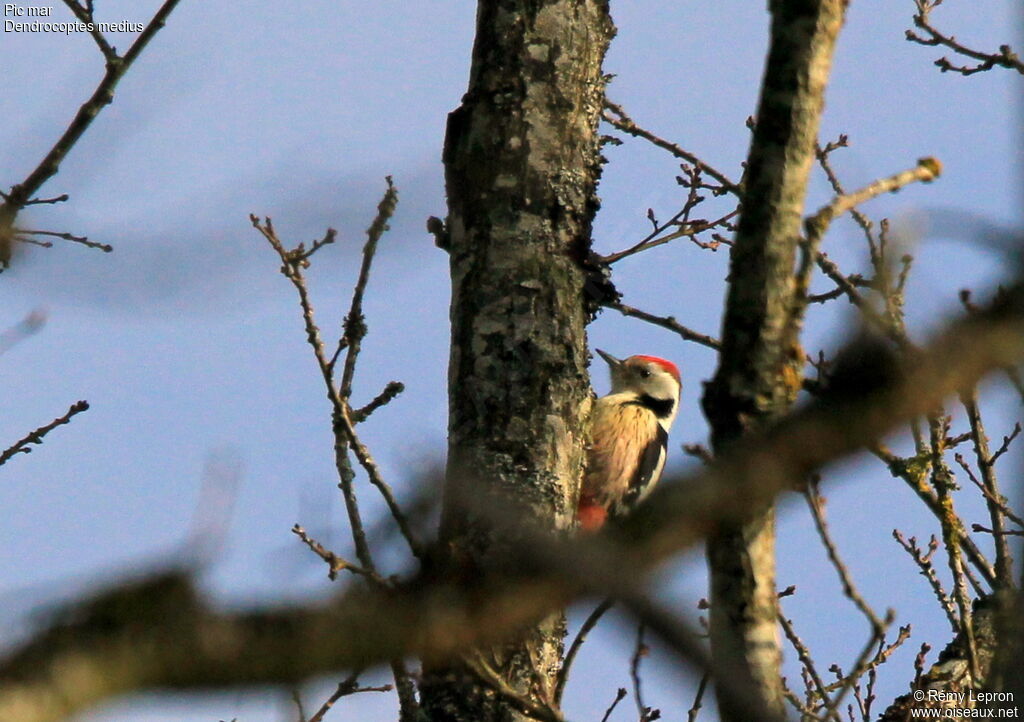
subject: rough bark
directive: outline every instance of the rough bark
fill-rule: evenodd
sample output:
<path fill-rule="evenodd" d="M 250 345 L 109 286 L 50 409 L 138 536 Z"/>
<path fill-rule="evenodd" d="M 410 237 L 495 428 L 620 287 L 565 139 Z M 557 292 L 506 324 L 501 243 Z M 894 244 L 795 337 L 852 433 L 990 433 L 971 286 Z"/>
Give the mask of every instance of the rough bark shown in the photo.
<path fill-rule="evenodd" d="M 799 287 L 794 273 L 804 199 L 835 42 L 844 17 L 844 0 L 774 0 L 770 6 L 772 14 L 771 43 L 743 190 L 742 211 L 732 253 L 719 367 L 704 396 L 704 408 L 712 427 L 712 439 L 716 452 L 724 452 L 734 440 L 761 427 L 790 407 L 798 389 L 804 359 L 799 344 L 801 309 L 806 290 Z M 711 583 L 711 641 L 717 668 L 755 683 L 767 705 L 781 710 L 780 663 L 774 571 L 774 511 L 769 508 L 750 517 L 746 524 L 723 529 L 708 542 Z"/>
<path fill-rule="evenodd" d="M 587 371 L 585 277 L 580 263 L 589 250 L 591 221 L 598 205 L 595 190 L 600 171 L 597 126 L 603 99 L 602 59 L 614 30 L 606 2 L 599 0 L 480 0 L 468 93 L 449 118 L 444 155 L 449 212 L 442 237 L 451 257 L 452 283 L 448 477 L 438 562 L 446 575 L 471 579 L 488 568 L 489 561 L 516 542 L 514 531 L 491 522 L 496 509 L 524 515 L 517 523 L 535 524 L 550 530 L 570 527 L 582 468 L 590 389 Z M 479 658 L 514 689 L 537 700 L 552 683 L 561 658 L 564 619 L 557 614 L 527 630 L 517 642 L 479 652 Z M 432 720 L 512 720 L 522 716 L 460 663 L 437 665 L 427 662 L 422 687 L 424 710 Z"/>

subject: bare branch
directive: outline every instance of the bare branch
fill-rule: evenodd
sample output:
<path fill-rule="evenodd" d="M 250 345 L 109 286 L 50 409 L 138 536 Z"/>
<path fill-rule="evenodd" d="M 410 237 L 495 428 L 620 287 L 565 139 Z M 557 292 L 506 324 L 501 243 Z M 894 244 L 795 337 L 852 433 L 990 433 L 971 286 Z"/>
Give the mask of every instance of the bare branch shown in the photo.
<path fill-rule="evenodd" d="M 41 445 L 45 436 L 59 426 L 70 423 L 72 417 L 87 410 L 89 406 L 88 401 L 80 400 L 71 405 L 65 414 L 42 426 L 29 433 L 7 449 L 0 453 L 0 467 L 19 453 L 29 453 L 33 450 L 29 444 Z"/>
<path fill-rule="evenodd" d="M 796 633 L 791 620 L 787 619 L 780 610 L 778 620 L 786 637 L 795 649 L 803 669 L 813 683 L 814 689 L 821 701 L 821 705 L 826 705 L 829 700 L 824 683 L 815 666 L 813 658 L 805 644 Z"/>
<path fill-rule="evenodd" d="M 858 676 L 865 671 L 872 672 L 879 666 L 885 663 L 894 652 L 910 637 L 911 629 L 910 624 L 900 628 L 896 639 L 890 645 L 879 644 L 878 650 L 872 659 L 866 664 L 866 670 L 855 667 L 851 674 L 841 677 L 836 681 L 826 686 L 826 691 L 831 692 L 846 686 L 854 685 Z"/>
<path fill-rule="evenodd" d="M 86 236 L 79 236 L 65 232 L 58 232 L 17 228 L 14 233 L 13 240 L 20 242 L 34 242 L 33 236 L 37 236 L 52 237 L 73 242 L 91 248 L 97 249 L 107 253 L 114 251 L 112 245 L 91 241 Z M 37 243 L 40 245 L 45 245 L 49 248 L 49 244 Z"/>
<path fill-rule="evenodd" d="M 355 476 L 349 457 L 349 448 L 353 451 L 372 482 L 380 491 L 414 554 L 421 554 L 406 520 L 371 455 L 356 435 L 348 401 L 361 340 L 366 331 L 361 309 L 362 297 L 368 281 L 370 267 L 376 246 L 397 201 L 397 194 L 388 176 L 388 188 L 378 209 L 378 213 L 368 232 L 360 274 L 355 287 L 350 313 L 344 325 L 347 353 L 341 391 L 334 385 L 334 359 L 327 361 L 320 329 L 316 322 L 303 271 L 309 264 L 310 254 L 333 241 L 335 235 L 329 230 L 322 241 L 307 252 L 301 244 L 295 249 L 287 250 L 277 235 L 269 218 L 261 224 L 255 215 L 250 216 L 251 223 L 263 235 L 282 261 L 281 272 L 293 285 L 298 293 L 308 342 L 313 351 L 331 405 L 335 463 L 357 557 L 368 578 L 373 579 L 378 573 L 367 539 L 353 483 Z M 410 676 L 401 657 L 389 659 L 397 687 L 403 722 L 414 719 L 418 708 Z"/>
<path fill-rule="evenodd" d="M 347 401 L 351 396 L 353 378 L 362 340 L 366 333 L 365 321 L 362 311 L 362 301 L 368 281 L 373 259 L 380 239 L 388 228 L 387 224 L 395 210 L 399 198 L 390 175 L 386 177 L 387 189 L 378 206 L 377 214 L 367 231 L 367 240 L 363 249 L 363 256 L 359 274 L 353 293 L 349 312 L 345 319 L 343 338 L 347 351 L 339 393 L 340 397 Z"/>
<path fill-rule="evenodd" d="M 852 193 L 838 196 L 829 203 L 819 209 L 816 213 L 805 220 L 805 230 L 809 236 L 821 237 L 833 220 L 865 202 L 882 194 L 895 192 L 909 184 L 916 182 L 931 182 L 941 174 L 941 165 L 936 158 L 922 158 L 915 167 L 876 181 Z"/>
<path fill-rule="evenodd" d="M 919 568 L 921 573 L 928 581 L 941 607 L 945 613 L 954 633 L 958 633 L 960 629 L 960 623 L 948 594 L 944 590 L 936 574 L 931 560 L 938 547 L 938 543 L 935 537 L 930 538 L 927 555 L 918 547 L 916 537 L 911 537 L 908 542 L 899 530 L 894 529 L 892 533 L 894 538 L 912 558 Z"/>
<path fill-rule="evenodd" d="M 602 601 L 588 616 L 570 645 L 557 676 L 553 698 L 556 705 L 560 705 L 571 667 L 587 636 L 603 616 L 614 604 L 614 600 L 609 598 Z"/>
<path fill-rule="evenodd" d="M 106 72 L 90 98 L 83 104 L 67 128 L 38 165 L 22 182 L 12 187 L 4 197 L 4 202 L 0 207 L 0 241 L 8 234 L 19 211 L 27 205 L 43 184 L 58 172 L 60 165 L 68 153 L 90 126 L 103 107 L 112 102 L 115 88 L 120 80 L 163 25 L 180 0 L 165 0 L 123 57 L 108 56 L 106 50 L 101 46 L 106 58 Z M 9 251 L 0 243 L 0 265 L 5 266 L 9 260 Z"/>
<path fill-rule="evenodd" d="M 355 672 L 344 680 L 340 682 L 335 692 L 329 697 L 315 714 L 309 718 L 308 722 L 321 722 L 326 714 L 337 701 L 343 697 L 365 692 L 390 692 L 393 688 L 391 684 L 373 687 L 363 687 L 358 684 L 358 677 L 361 672 Z"/>
<path fill-rule="evenodd" d="M 336 579 L 339 571 L 347 570 L 355 574 L 364 576 L 378 584 L 385 584 L 384 580 L 375 572 L 353 564 L 338 556 L 333 552 L 327 549 L 314 539 L 308 536 L 304 528 L 297 524 L 291 529 L 307 547 L 329 565 L 329 577 L 332 581 Z"/>
<path fill-rule="evenodd" d="M 346 436 L 346 440 L 369 479 L 383 497 L 391 515 L 414 556 L 422 559 L 425 553 L 424 547 L 417 539 L 407 517 L 398 503 L 390 486 L 385 480 L 369 450 L 361 441 L 356 433 L 347 402 L 335 416 L 335 426 Z"/>
<path fill-rule="evenodd" d="M 913 17 L 914 25 L 925 32 L 924 37 L 911 30 L 907 30 L 905 36 L 908 41 L 927 46 L 944 46 L 963 56 L 980 62 L 973 66 L 956 66 L 943 56 L 934 63 L 944 72 L 950 71 L 959 73 L 965 76 L 989 70 L 998 65 L 1024 74 L 1024 64 L 1009 45 L 1000 45 L 998 53 L 987 53 L 971 49 L 958 42 L 954 36 L 943 34 L 932 25 L 929 18 L 931 10 L 938 5 L 941 0 L 915 0 L 917 11 Z"/>
<path fill-rule="evenodd" d="M 981 532 L 991 534 L 997 537 L 1002 536 L 1024 536 L 1024 530 L 1007 530 L 1003 529 L 997 530 L 988 528 L 976 523 L 972 525 L 972 530 L 976 532 Z"/>
<path fill-rule="evenodd" d="M 694 342 L 714 350 L 720 350 L 720 341 L 710 336 L 696 332 L 678 323 L 673 316 L 660 317 L 618 302 L 604 304 L 609 308 L 619 311 L 623 315 L 640 319 L 652 324 L 665 328 L 677 334 L 685 340 Z"/>
<path fill-rule="evenodd" d="M 387 404 L 395 398 L 405 390 L 404 384 L 396 381 L 391 381 L 385 387 L 380 394 L 363 407 L 359 409 L 353 410 L 351 415 L 354 423 L 360 423 L 366 420 L 373 412 Z"/>
<path fill-rule="evenodd" d="M 608 722 L 612 713 L 620 701 L 626 697 L 628 693 L 625 688 L 618 688 L 615 699 L 606 710 L 600 722 Z"/>
<path fill-rule="evenodd" d="M 97 26 L 94 20 L 93 11 L 91 1 L 85 8 L 75 0 L 63 0 L 64 4 L 69 8 L 78 20 L 89 28 L 89 32 L 105 59 L 109 63 L 116 63 L 119 59 L 115 49 L 111 46 Z"/>
<path fill-rule="evenodd" d="M 873 633 L 878 634 L 884 631 L 886 625 L 859 593 L 845 564 L 839 556 L 838 550 L 828 530 L 827 522 L 824 517 L 825 498 L 820 495 L 818 489 L 819 481 L 818 477 L 812 477 L 811 481 L 804 490 L 804 495 L 814 521 L 815 527 L 822 542 L 826 549 L 828 556 L 840 579 L 845 596 L 850 599 L 867 619 L 872 629 Z"/>
<path fill-rule="evenodd" d="M 693 165 L 720 183 L 723 191 L 739 196 L 741 192 L 740 187 L 714 168 L 705 163 L 696 156 L 677 145 L 667 141 L 640 127 L 629 117 L 621 106 L 607 99 L 605 105 L 606 109 L 602 114 L 602 118 L 607 122 L 618 129 L 633 136 L 642 138 L 663 149 L 675 156 Z"/>
<path fill-rule="evenodd" d="M 720 244 L 717 240 L 710 243 L 705 243 L 697 239 L 698 235 L 712 229 L 725 227 L 731 231 L 735 228 L 728 223 L 739 214 L 739 210 L 735 209 L 714 220 L 705 220 L 689 221 L 689 213 L 703 198 L 695 194 L 698 188 L 696 174 L 691 181 L 690 193 L 684 207 L 664 224 L 656 224 L 651 233 L 632 246 L 622 251 L 599 257 L 602 262 L 611 265 L 622 259 L 667 243 L 684 236 L 703 249 L 717 250 Z M 677 230 L 666 233 L 668 229 L 673 227 Z"/>
<path fill-rule="evenodd" d="M 844 678 L 837 665 L 832 666 L 837 673 L 839 687 L 838 691 L 827 705 L 827 715 L 835 715 L 847 692 L 856 685 L 865 672 L 882 662 L 872 663 L 872 651 L 877 645 L 878 651 L 875 655 L 876 660 L 884 649 L 885 635 L 887 628 L 894 622 L 895 614 L 890 608 L 886 618 L 882 623 L 882 628 L 873 628 L 869 638 L 855 662 L 851 673 Z M 900 640 L 894 647 L 899 646 Z"/>
<path fill-rule="evenodd" d="M 58 196 L 50 198 L 34 198 L 25 202 L 25 207 L 32 205 L 55 204 L 65 202 L 69 200 L 69 196 L 66 194 L 62 194 Z M 0 198 L 6 200 L 7 194 L 0 192 Z"/>
<path fill-rule="evenodd" d="M 649 654 L 649 649 L 644 640 L 645 623 L 641 620 L 638 624 L 636 642 L 630 665 L 630 672 L 634 693 L 634 700 L 637 707 L 639 722 L 651 722 L 660 718 L 660 711 L 648 707 L 644 704 L 642 692 L 642 682 L 640 672 L 641 660 Z"/>
<path fill-rule="evenodd" d="M 1002 497 L 994 465 L 996 460 L 1009 446 L 1013 439 L 1021 431 L 1021 425 L 1017 424 L 1013 434 L 1005 438 L 1003 444 L 994 455 L 990 452 L 988 439 L 977 400 L 976 389 L 960 394 L 960 399 L 967 415 L 976 460 L 982 479 L 983 493 L 986 499 L 993 531 L 996 554 L 995 563 L 995 572 L 997 588 L 1012 589 L 1014 585 L 1014 574 L 1008 539 L 1003 535 L 1005 502 L 999 503 Z M 958 453 L 955 457 L 962 468 L 968 468 Z M 978 482 L 969 474 L 973 482 Z"/>
<path fill-rule="evenodd" d="M 941 504 L 935 491 L 928 485 L 926 476 L 928 452 L 922 450 L 921 455 L 905 459 L 898 457 L 881 444 L 877 443 L 871 445 L 868 450 L 884 462 L 892 475 L 905 481 L 937 519 L 941 519 L 943 513 Z M 981 574 L 985 581 L 992 586 L 996 582 L 994 569 L 974 542 L 965 532 L 959 535 L 961 546 L 968 559 Z M 971 575 L 971 581 L 980 596 L 984 591 Z"/>
<path fill-rule="evenodd" d="M 709 679 L 709 674 L 705 672 L 702 676 L 698 686 L 694 701 L 689 710 L 687 716 L 687 722 L 696 722 L 700 711 L 702 707 L 702 703 Z"/>
<path fill-rule="evenodd" d="M 1001 455 L 1002 456 L 1008 450 L 1010 445 L 1020 434 L 1022 430 L 1022 426 L 1020 422 L 1016 422 L 1014 428 L 1010 434 L 1004 437 L 1000 446 L 991 456 L 988 462 L 989 465 L 994 465 Z"/>
<path fill-rule="evenodd" d="M 1018 515 L 1009 508 L 1006 498 L 1001 496 L 994 496 L 977 477 L 973 472 L 962 455 L 956 454 L 955 459 L 964 471 L 970 480 L 981 492 L 985 497 L 988 503 L 995 506 L 1005 516 L 1019 526 L 1024 527 L 1024 518 Z"/>
<path fill-rule="evenodd" d="M 842 133 L 836 141 L 827 143 L 825 147 L 816 144 L 816 157 L 828 180 L 833 190 L 837 195 L 842 196 L 847 194 L 831 164 L 830 157 L 836 149 L 848 147 L 848 136 Z M 850 208 L 850 214 L 863 231 L 874 261 L 877 250 L 877 245 L 874 235 L 872 221 L 862 212 L 856 208 Z"/>
<path fill-rule="evenodd" d="M 932 484 L 936 491 L 943 512 L 939 517 L 947 559 L 953 581 L 952 593 L 959 612 L 960 630 L 964 637 L 972 681 L 980 682 L 981 677 L 973 626 L 971 605 L 959 540 L 959 536 L 963 533 L 963 523 L 955 513 L 951 494 L 955 487 L 953 476 L 945 460 L 945 448 L 944 441 L 948 431 L 949 419 L 941 409 L 931 413 L 928 418 L 930 431 Z"/>

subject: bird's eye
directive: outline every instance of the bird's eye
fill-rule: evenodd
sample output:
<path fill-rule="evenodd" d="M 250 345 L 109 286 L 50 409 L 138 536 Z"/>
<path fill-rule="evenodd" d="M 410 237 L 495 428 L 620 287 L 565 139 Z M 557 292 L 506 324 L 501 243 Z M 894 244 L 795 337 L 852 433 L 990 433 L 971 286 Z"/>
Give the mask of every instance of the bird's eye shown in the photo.
<path fill-rule="evenodd" d="M 643 368 L 641 369 L 640 369 L 639 373 L 642 378 L 647 378 L 651 376 L 651 372 L 649 369 Z"/>

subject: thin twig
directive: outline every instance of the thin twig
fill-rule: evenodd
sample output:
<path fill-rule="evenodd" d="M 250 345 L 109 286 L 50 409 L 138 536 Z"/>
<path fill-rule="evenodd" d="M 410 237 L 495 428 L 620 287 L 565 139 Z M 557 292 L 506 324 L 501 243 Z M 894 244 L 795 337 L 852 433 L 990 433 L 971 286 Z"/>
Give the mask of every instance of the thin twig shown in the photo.
<path fill-rule="evenodd" d="M 610 265 L 630 256 L 668 243 L 678 238 L 685 237 L 689 238 L 702 247 L 707 249 L 716 250 L 719 242 L 705 244 L 696 239 L 697 235 L 711 229 L 725 225 L 733 218 L 738 215 L 739 210 L 735 209 L 716 219 L 711 221 L 680 222 L 680 218 L 690 209 L 688 205 L 666 223 L 656 227 L 654 231 L 636 244 L 624 250 L 601 257 L 601 261 Z M 659 235 L 672 225 L 679 226 L 677 230 L 665 235 Z"/>
<path fill-rule="evenodd" d="M 391 381 L 385 387 L 380 394 L 363 407 L 352 411 L 352 419 L 354 423 L 362 423 L 375 411 L 390 402 L 405 390 L 404 384 L 396 381 Z"/>
<path fill-rule="evenodd" d="M 19 453 L 29 453 L 33 450 L 29 444 L 41 445 L 45 436 L 60 425 L 68 424 L 75 415 L 89 409 L 89 403 L 83 399 L 71 405 L 65 414 L 42 426 L 32 431 L 0 454 L 0 467 Z"/>
<path fill-rule="evenodd" d="M 834 192 L 838 195 L 846 195 L 846 191 L 831 164 L 830 155 L 835 149 L 848 147 L 848 135 L 840 134 L 837 141 L 828 143 L 823 147 L 817 143 L 815 148 L 816 157 L 828 180 Z M 853 207 L 850 211 L 852 217 L 861 228 L 868 243 L 873 261 L 877 252 L 877 246 L 874 235 L 872 222 L 863 212 Z"/>
<path fill-rule="evenodd" d="M 819 294 L 810 294 L 807 298 L 807 302 L 814 304 L 824 303 L 830 300 L 834 300 L 844 294 L 843 288 L 837 287 L 827 292 Z"/>
<path fill-rule="evenodd" d="M 1017 422 L 1009 435 L 1003 437 L 1002 443 L 995 453 L 994 452 L 989 460 L 989 464 L 994 464 L 1008 449 L 1010 445 L 1020 434 L 1022 430 L 1022 426 L 1020 422 Z"/>
<path fill-rule="evenodd" d="M 892 643 L 888 645 L 880 644 L 878 650 L 875 655 L 866 665 L 866 671 L 873 671 L 880 665 L 885 663 L 896 650 L 903 645 L 910 636 L 911 632 L 911 625 L 900 627 L 896 640 Z M 855 680 L 856 667 L 852 673 L 844 677 L 840 677 L 837 681 L 829 684 L 825 688 L 827 692 L 832 692 L 839 689 L 844 686 L 852 684 Z"/>
<path fill-rule="evenodd" d="M 24 206 L 37 205 L 41 205 L 45 204 L 50 205 L 69 201 L 69 194 L 62 194 L 57 196 L 49 198 L 34 198 L 25 202 Z M 0 198 L 6 199 L 6 194 L 0 192 Z"/>
<path fill-rule="evenodd" d="M 21 242 L 32 242 L 31 236 L 39 236 L 52 237 L 73 242 L 91 248 L 97 249 L 110 254 L 114 249 L 111 245 L 93 241 L 84 236 L 78 236 L 71 233 L 39 230 L 26 229 L 18 228 L 14 235 L 14 240 Z"/>
<path fill-rule="evenodd" d="M 626 316 L 637 318 L 672 331 L 685 340 L 694 342 L 715 350 L 719 350 L 721 345 L 718 340 L 710 336 L 696 332 L 678 323 L 674 317 L 660 317 L 618 302 L 604 304 L 607 308 L 611 308 Z"/>
<path fill-rule="evenodd" d="M 356 432 L 348 404 L 344 403 L 339 413 L 335 418 L 335 424 L 347 436 L 347 441 L 358 461 L 366 473 L 372 485 L 378 489 L 408 546 L 415 557 L 423 559 L 426 552 L 423 546 L 417 539 L 412 529 L 412 525 L 398 503 L 390 486 L 384 479 L 376 462 L 365 445 L 361 441 Z"/>
<path fill-rule="evenodd" d="M 826 253 L 817 250 L 814 255 L 815 262 L 824 274 L 831 279 L 847 298 L 863 315 L 868 322 L 901 347 L 906 347 L 907 343 L 906 337 L 874 309 L 869 301 L 860 293 L 854 280 L 855 276 L 846 276 L 839 268 L 837 264 L 830 259 Z"/>
<path fill-rule="evenodd" d="M 949 419 L 941 409 L 928 416 L 932 453 L 931 464 L 932 482 L 941 505 L 940 524 L 949 567 L 953 581 L 953 597 L 959 610 L 960 630 L 964 638 L 970 672 L 974 684 L 980 683 L 981 678 L 972 620 L 972 611 L 958 536 L 963 532 L 963 525 L 953 508 L 952 492 L 955 487 L 952 474 L 944 458 L 945 447 L 943 441 L 947 435 Z"/>
<path fill-rule="evenodd" d="M 994 455 L 990 452 L 988 440 L 977 399 L 977 390 L 961 393 L 961 402 L 967 414 L 974 451 L 993 530 L 995 551 L 995 574 L 998 588 L 1012 589 L 1014 585 L 1014 571 L 1008 540 L 1004 534 L 1004 515 L 1002 509 L 1007 505 L 996 502 L 1002 498 L 994 465 L 996 460 L 1007 448 L 1021 428 L 1018 422 L 1013 434 L 1005 438 L 1003 446 Z M 956 455 L 958 462 L 966 468 L 961 456 Z"/>
<path fill-rule="evenodd" d="M 951 600 L 943 588 L 941 582 L 938 578 L 931 560 L 938 547 L 938 542 L 934 535 L 930 538 L 927 555 L 918 547 L 916 537 L 911 537 L 908 541 L 898 529 L 893 529 L 892 536 L 911 557 L 919 568 L 920 572 L 928 581 L 939 603 L 946 615 L 954 634 L 958 633 L 960 629 L 960 624 Z"/>
<path fill-rule="evenodd" d="M 702 676 L 700 681 L 698 687 L 693 703 L 688 711 L 687 718 L 687 722 L 696 722 L 700 711 L 702 708 L 702 702 L 707 686 L 709 679 L 709 675 L 706 671 Z"/>
<path fill-rule="evenodd" d="M 1024 530 L 1007 530 L 1003 529 L 997 530 L 985 527 L 983 525 L 975 523 L 976 524 L 972 524 L 972 531 L 986 533 L 990 534 L 996 537 L 1007 536 L 1024 536 Z"/>
<path fill-rule="evenodd" d="M 893 476 L 904 480 L 924 503 L 937 519 L 941 519 L 943 513 L 941 504 L 936 494 L 927 484 L 925 470 L 927 466 L 927 452 L 923 452 L 923 456 L 906 459 L 898 457 L 879 442 L 868 447 L 873 454 L 884 462 Z M 988 585 L 995 585 L 995 572 L 984 555 L 968 534 L 960 532 L 959 537 L 961 546 L 967 558 L 980 573 Z M 972 576 L 968 576 L 979 596 L 985 592 Z"/>
<path fill-rule="evenodd" d="M 607 122 L 618 129 L 633 136 L 642 138 L 663 149 L 675 156 L 695 166 L 721 184 L 723 190 L 738 196 L 742 195 L 740 187 L 724 175 L 701 160 L 696 156 L 677 145 L 667 141 L 640 127 L 629 117 L 621 106 L 606 99 L 605 104 L 606 110 L 602 112 L 602 118 Z"/>
<path fill-rule="evenodd" d="M 956 454 L 954 458 L 964 471 L 972 483 L 976 486 L 986 499 L 988 503 L 997 507 L 1001 514 L 1005 516 L 1019 526 L 1024 527 L 1024 518 L 1018 515 L 1008 506 L 1006 498 L 1001 496 L 995 497 L 975 475 L 961 454 Z"/>
<path fill-rule="evenodd" d="M 914 182 L 931 182 L 941 174 L 941 164 L 936 158 L 928 157 L 920 159 L 915 167 L 875 181 L 851 193 L 837 196 L 813 215 L 805 220 L 805 230 L 809 236 L 821 236 L 834 219 L 871 199 L 884 194 L 894 192 Z"/>
<path fill-rule="evenodd" d="M 310 537 L 302 526 L 295 524 L 292 530 L 307 547 L 329 565 L 329 577 L 332 581 L 336 579 L 339 571 L 347 570 L 353 573 L 367 577 L 375 582 L 383 585 L 384 581 L 377 573 L 354 564 L 337 555 L 324 547 L 314 539 Z"/>
<path fill-rule="evenodd" d="M 651 709 L 644 704 L 642 693 L 642 682 L 640 674 L 641 660 L 649 654 L 649 648 L 644 641 L 645 624 L 642 619 L 638 624 L 635 649 L 631 659 L 630 672 L 634 693 L 634 700 L 637 707 L 639 722 L 649 722 L 660 719 L 660 711 Z"/>
<path fill-rule="evenodd" d="M 931 650 L 931 646 L 927 643 L 922 643 L 920 650 L 915 657 L 914 663 L 915 677 L 912 686 L 915 689 L 919 688 L 924 672 L 927 654 Z"/>
<path fill-rule="evenodd" d="M 786 678 L 780 678 L 783 698 L 787 700 L 800 714 L 802 719 L 807 719 L 816 720 L 818 717 L 814 710 L 807 706 L 788 686 Z"/>
<path fill-rule="evenodd" d="M 923 37 L 911 30 L 906 31 L 905 36 L 908 41 L 927 46 L 944 46 L 963 56 L 980 62 L 974 66 L 955 66 L 945 57 L 940 58 L 933 63 L 944 72 L 950 71 L 959 73 L 965 76 L 989 70 L 998 65 L 1024 74 L 1024 64 L 1009 45 L 1000 45 L 998 53 L 986 53 L 969 48 L 958 42 L 954 36 L 948 36 L 939 31 L 930 23 L 929 16 L 932 9 L 940 3 L 933 0 L 915 0 L 917 11 L 913 17 L 914 25 L 926 33 L 928 37 Z"/>
<path fill-rule="evenodd" d="M 608 722 L 609 719 L 612 713 L 620 701 L 626 697 L 628 693 L 625 688 L 618 688 L 615 698 L 605 712 L 601 719 L 601 722 Z"/>
<path fill-rule="evenodd" d="M 347 344 L 347 351 L 340 388 L 340 397 L 346 400 L 350 398 L 356 363 L 361 347 L 361 342 L 366 333 L 365 321 L 362 311 L 362 303 L 379 240 L 388 228 L 388 222 L 393 214 L 397 205 L 398 193 L 390 176 L 386 176 L 387 189 L 378 206 L 377 214 L 367 231 L 367 240 L 364 246 L 359 274 L 353 293 L 350 309 L 345 319 L 343 337 Z"/>
<path fill-rule="evenodd" d="M 827 705 L 829 700 L 824 683 L 817 670 L 812 656 L 806 646 L 797 634 L 791 620 L 787 619 L 780 610 L 777 617 L 786 637 L 794 648 L 803 667 L 813 683 L 815 690 L 821 701 L 822 706 Z"/>
<path fill-rule="evenodd" d="M 837 692 L 827 705 L 827 716 L 831 715 L 837 711 L 846 694 L 871 666 L 872 651 L 877 644 L 879 654 L 884 647 L 886 629 L 893 623 L 895 616 L 894 610 L 889 609 L 881 629 L 873 629 L 871 634 L 856 661 L 850 674 L 844 679 L 841 674 L 839 675 L 841 684 Z"/>
<path fill-rule="evenodd" d="M 885 193 L 894 192 L 913 182 L 931 182 L 941 174 L 941 163 L 933 158 L 921 158 L 915 167 L 873 182 L 851 193 L 845 193 L 827 159 L 828 152 L 817 146 L 817 156 L 838 195 L 804 221 L 806 237 L 801 245 L 803 256 L 797 279 L 798 288 L 806 289 L 808 285 L 812 258 L 819 267 L 869 320 L 902 347 L 908 343 L 906 337 L 895 328 L 892 320 L 883 319 L 861 295 L 850 278 L 844 275 L 826 255 L 818 250 L 821 238 L 834 220 L 845 213 L 856 209 L 860 204 Z M 870 221 L 861 213 L 854 217 L 864 230 L 871 248 L 873 262 L 878 262 L 879 258 L 871 231 Z M 842 145 L 846 137 L 841 137 Z"/>
<path fill-rule="evenodd" d="M 358 677 L 361 671 L 356 671 L 344 680 L 340 682 L 336 690 L 323 704 L 320 708 L 313 716 L 309 718 L 308 722 L 321 722 L 326 714 L 337 701 L 343 697 L 358 693 L 367 692 L 389 692 L 394 688 L 390 684 L 374 687 L 361 687 L 358 683 Z"/>
<path fill-rule="evenodd" d="M 61 163 L 67 154 L 93 122 L 104 106 L 111 103 L 116 85 L 164 24 L 180 0 L 165 0 L 144 29 L 137 37 L 125 55 L 121 57 L 107 57 L 105 74 L 91 96 L 80 108 L 71 123 L 34 170 L 20 183 L 12 187 L 6 195 L 4 204 L 0 208 L 0 227 L 13 225 L 13 220 L 19 210 L 23 208 L 45 182 L 58 172 Z"/>
<path fill-rule="evenodd" d="M 335 439 L 334 446 L 335 464 L 357 557 L 362 568 L 373 574 L 378 574 L 367 540 L 354 487 L 355 474 L 348 456 L 351 448 L 373 483 L 380 489 L 414 553 L 419 552 L 407 523 L 371 456 L 356 435 L 350 413 L 347 396 L 343 396 L 334 383 L 333 364 L 326 359 L 321 332 L 316 322 L 303 271 L 309 264 L 309 253 L 302 246 L 288 251 L 277 236 L 269 217 L 261 224 L 254 214 L 249 218 L 282 260 L 281 273 L 289 279 L 298 293 L 308 342 L 312 349 L 332 407 L 332 425 Z M 397 196 L 389 177 L 388 190 L 368 233 L 369 239 L 364 250 L 364 258 L 352 305 L 362 326 L 361 299 L 368 279 L 369 267 L 377 241 L 386 228 L 386 221 L 393 209 Z M 418 709 L 413 683 L 402 659 L 390 660 L 397 688 L 403 722 L 415 719 Z M 344 374 L 350 390 L 359 343 L 354 348 L 350 344 Z M 346 320 L 346 333 L 354 327 Z M 329 232 L 325 238 L 334 237 Z"/>
<path fill-rule="evenodd" d="M 95 23 L 91 5 L 88 7 L 84 7 L 75 0 L 63 0 L 64 4 L 68 7 L 80 22 L 89 28 L 89 32 L 107 62 L 116 62 L 118 58 L 116 51 L 108 42 Z"/>
<path fill-rule="evenodd" d="M 614 604 L 614 599 L 606 598 L 588 616 L 578 631 L 569 648 L 557 676 L 553 697 L 555 705 L 560 705 L 571 668 L 575 658 L 589 634 L 601 618 Z"/>
<path fill-rule="evenodd" d="M 825 499 L 819 495 L 819 479 L 814 476 L 804 490 L 804 494 L 818 534 L 827 552 L 830 561 L 839 576 L 845 596 L 851 600 L 868 620 L 875 634 L 884 631 L 885 625 L 856 588 L 848 569 L 840 557 L 834 541 L 831 537 L 824 515 Z"/>

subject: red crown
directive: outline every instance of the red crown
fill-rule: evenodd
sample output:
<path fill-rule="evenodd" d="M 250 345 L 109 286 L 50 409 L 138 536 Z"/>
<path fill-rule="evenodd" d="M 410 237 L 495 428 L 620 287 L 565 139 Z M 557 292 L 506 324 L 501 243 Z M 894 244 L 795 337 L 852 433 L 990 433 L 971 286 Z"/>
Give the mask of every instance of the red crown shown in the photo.
<path fill-rule="evenodd" d="M 656 364 L 672 376 L 675 380 L 681 384 L 681 379 L 678 367 L 673 363 L 662 358 L 648 355 L 636 355 L 633 358 Z"/>

